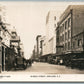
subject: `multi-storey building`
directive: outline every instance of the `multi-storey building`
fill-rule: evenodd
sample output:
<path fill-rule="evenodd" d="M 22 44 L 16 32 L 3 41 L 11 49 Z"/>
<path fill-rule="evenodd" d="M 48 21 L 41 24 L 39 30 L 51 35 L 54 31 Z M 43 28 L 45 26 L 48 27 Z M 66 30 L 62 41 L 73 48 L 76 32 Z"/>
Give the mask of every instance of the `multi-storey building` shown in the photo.
<path fill-rule="evenodd" d="M 84 5 L 72 5 L 68 6 L 68 7 L 63 13 L 60 18 L 60 21 L 59 19 L 58 25 L 56 29 L 56 43 L 57 49 L 56 47 L 57 53 L 61 54 L 59 53 L 69 53 L 73 51 L 83 51 L 84 39 L 83 41 L 84 37 L 84 33 L 83 35 L 84 29 L 84 23 L 83 25 L 84 17 Z"/>
<path fill-rule="evenodd" d="M 16 31 L 14 27 L 11 32 L 11 38 L 10 43 L 10 47 L 14 47 L 15 51 L 18 56 L 20 56 L 20 37 L 18 36 Z"/>
<path fill-rule="evenodd" d="M 35 53 L 34 56 L 36 59 L 37 55 L 37 46 L 35 44 L 34 49 Z"/>
<path fill-rule="evenodd" d="M 36 56 L 35 55 L 35 49 L 33 49 L 31 59 L 35 60 Z"/>
<path fill-rule="evenodd" d="M 45 40 L 46 40 L 45 36 L 38 35 L 36 38 L 36 43 L 37 43 L 34 47 L 33 51 L 32 52 L 32 58 L 36 60 L 37 60 L 43 56 L 46 55 L 46 44 Z"/>
<path fill-rule="evenodd" d="M 45 59 L 46 58 L 47 60 L 46 56 L 47 58 L 47 55 L 56 53 L 56 36 L 55 32 L 56 26 L 56 12 L 55 11 L 51 11 L 49 12 L 48 13 L 48 14 L 46 18 L 46 36 L 44 36 L 38 35 L 36 38 L 36 48 L 37 56 L 36 54 L 37 57 L 35 58 L 39 58 L 40 57 Z M 35 54 L 35 49 L 33 51 Z"/>
<path fill-rule="evenodd" d="M 15 30 L 10 31 L 11 28 L 9 27 L 11 27 L 9 23 L 8 25 L 6 22 L 5 13 L 4 6 L 1 7 L 0 5 L 0 71 L 11 70 L 9 69 L 14 68 L 14 66 L 15 56 L 17 55 L 21 56 L 19 55 L 23 56 L 24 54 L 22 47 L 20 45 L 20 39 Z"/>
<path fill-rule="evenodd" d="M 38 58 L 37 55 L 37 47 L 38 46 L 34 45 L 34 48 L 32 52 L 32 57 L 30 57 L 34 60 L 36 60 Z"/>
<path fill-rule="evenodd" d="M 55 37 L 56 33 L 55 35 L 56 23 L 56 12 L 55 11 L 52 11 L 48 12 L 48 14 L 46 18 L 46 50 L 47 48 L 46 54 L 51 54 L 56 53 L 56 35 Z"/>
<path fill-rule="evenodd" d="M 37 48 L 36 46 L 37 52 L 37 57 L 38 59 L 41 55 L 41 48 L 40 47 L 41 35 L 37 35 L 36 40 L 36 44 Z"/>
<path fill-rule="evenodd" d="M 0 58 L 1 62 L 0 63 L 1 67 L 1 71 L 5 71 L 6 69 L 7 64 L 6 63 L 7 56 L 9 56 L 9 52 L 8 51 L 10 47 L 10 42 L 11 34 L 8 29 L 7 26 L 2 23 L 0 26 L 0 40 L 1 38 L 0 45 L 0 51 L 1 49 L 0 53 L 1 57 Z"/>
<path fill-rule="evenodd" d="M 6 62 L 7 57 L 9 54 L 9 52 L 7 52 L 10 46 L 10 41 L 11 35 L 8 29 L 8 25 L 7 27 L 8 24 L 6 24 L 6 20 L 5 16 L 6 18 L 5 11 L 5 7 L 4 6 L 0 6 L 0 71 L 5 71 L 6 69 L 6 65 L 7 67 Z"/>
<path fill-rule="evenodd" d="M 46 36 L 43 36 L 42 39 L 42 56 L 45 55 L 46 55 L 47 48 L 46 47 Z"/>

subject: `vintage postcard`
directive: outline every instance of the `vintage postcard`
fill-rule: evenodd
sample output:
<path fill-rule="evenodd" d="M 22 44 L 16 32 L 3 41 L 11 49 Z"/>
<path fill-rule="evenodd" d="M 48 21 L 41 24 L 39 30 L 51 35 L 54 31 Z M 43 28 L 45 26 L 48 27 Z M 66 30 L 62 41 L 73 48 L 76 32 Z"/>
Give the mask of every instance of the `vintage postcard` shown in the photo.
<path fill-rule="evenodd" d="M 84 2 L 82 2 L 58 1 L 0 1 L 0 82 L 50 82 L 84 82 Z"/>

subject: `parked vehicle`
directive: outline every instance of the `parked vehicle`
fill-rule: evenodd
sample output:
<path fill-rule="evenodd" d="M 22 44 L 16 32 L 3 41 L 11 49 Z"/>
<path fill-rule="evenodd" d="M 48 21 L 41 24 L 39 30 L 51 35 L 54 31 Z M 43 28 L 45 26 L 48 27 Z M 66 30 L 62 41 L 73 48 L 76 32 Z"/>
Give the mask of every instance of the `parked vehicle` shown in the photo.
<path fill-rule="evenodd" d="M 49 56 L 48 57 L 48 63 L 52 64 L 53 58 L 51 55 Z"/>
<path fill-rule="evenodd" d="M 26 69 L 27 64 L 26 63 L 26 59 L 25 61 L 23 57 L 16 57 L 15 62 L 15 70 Z"/>
<path fill-rule="evenodd" d="M 48 57 L 48 63 L 52 64 L 65 65 L 66 67 L 77 68 L 84 69 L 84 52 L 72 52 L 70 53 L 69 53 L 65 54 L 67 53 L 61 54 L 57 55 L 59 54 L 54 54 L 53 56 L 53 54 L 49 56 Z"/>
<path fill-rule="evenodd" d="M 83 53 L 75 52 L 77 53 L 73 53 L 63 54 L 58 56 L 59 58 L 58 60 L 57 58 L 58 64 L 64 65 L 68 67 L 75 68 L 83 68 L 84 70 L 84 53 L 82 52 Z"/>

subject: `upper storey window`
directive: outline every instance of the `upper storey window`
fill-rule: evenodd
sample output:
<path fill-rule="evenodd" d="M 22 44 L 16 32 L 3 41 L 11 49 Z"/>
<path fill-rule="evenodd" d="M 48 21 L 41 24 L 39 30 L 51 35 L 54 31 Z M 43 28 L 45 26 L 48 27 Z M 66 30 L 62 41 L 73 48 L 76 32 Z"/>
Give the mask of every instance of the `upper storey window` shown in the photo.
<path fill-rule="evenodd" d="M 65 23 L 65 29 L 67 29 L 67 20 Z"/>
<path fill-rule="evenodd" d="M 71 25 L 71 18 L 69 18 L 68 21 L 68 27 L 72 26 Z"/>

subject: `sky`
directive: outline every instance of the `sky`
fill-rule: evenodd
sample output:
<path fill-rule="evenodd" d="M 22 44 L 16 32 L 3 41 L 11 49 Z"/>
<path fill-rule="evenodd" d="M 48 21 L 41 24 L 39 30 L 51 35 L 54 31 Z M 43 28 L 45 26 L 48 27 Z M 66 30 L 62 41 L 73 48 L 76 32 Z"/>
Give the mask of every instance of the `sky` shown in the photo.
<path fill-rule="evenodd" d="M 72 5 L 80 4 L 84 4 L 84 2 L 81 3 L 81 2 L 76 3 L 78 2 L 40 2 L 42 1 L 38 2 L 32 2 L 34 1 L 30 2 L 32 1 L 27 2 L 29 1 L 21 2 L 22 1 L 17 2 L 19 1 L 13 2 L 13 1 L 11 2 L 0 2 L 1 5 L 5 6 L 6 14 L 6 22 L 12 25 L 13 26 L 15 26 L 17 32 L 20 37 L 22 42 L 24 46 L 24 52 L 25 58 L 29 58 L 31 56 L 32 52 L 33 49 L 35 44 L 36 44 L 36 36 L 39 35 L 43 35 L 43 36 L 47 33 L 45 32 L 46 30 L 46 17 L 49 11 L 54 11 L 58 13 L 56 13 L 57 21 L 59 21 L 60 14 L 61 15 L 63 12 L 68 6 L 69 5 L 74 4 Z"/>

